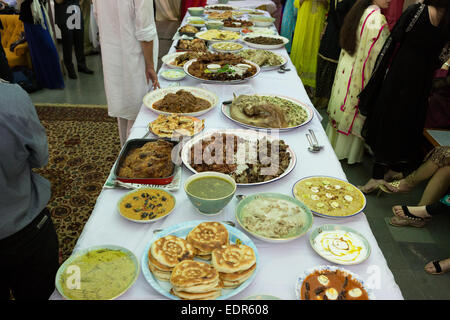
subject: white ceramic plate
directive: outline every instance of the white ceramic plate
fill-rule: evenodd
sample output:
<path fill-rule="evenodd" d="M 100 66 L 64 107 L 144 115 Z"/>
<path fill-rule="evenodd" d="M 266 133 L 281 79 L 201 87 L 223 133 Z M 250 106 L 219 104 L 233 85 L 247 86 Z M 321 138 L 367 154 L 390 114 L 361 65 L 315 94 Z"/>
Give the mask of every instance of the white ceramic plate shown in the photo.
<path fill-rule="evenodd" d="M 106 250 L 119 251 L 125 253 L 128 259 L 129 259 L 133 262 L 134 270 L 134 276 L 132 280 L 128 284 L 124 285 L 120 293 L 114 296 L 109 298 L 109 300 L 115 299 L 122 295 L 134 284 L 137 279 L 139 275 L 140 271 L 139 263 L 137 257 L 129 250 L 125 248 L 119 246 L 113 245 L 103 245 L 99 246 L 95 246 L 84 249 L 73 253 L 59 268 L 56 275 L 55 280 L 55 285 L 58 291 L 63 297 L 63 298 L 69 300 L 73 300 L 65 294 L 63 289 L 61 285 L 61 278 L 63 274 L 68 272 L 73 275 L 74 271 L 72 270 L 68 270 L 69 267 L 73 266 L 73 262 L 80 257 L 90 252 L 100 250 Z M 100 260 L 98 263 L 101 264 Z M 81 277 L 83 276 L 81 273 Z M 99 282 L 99 286 L 101 285 Z"/>
<path fill-rule="evenodd" d="M 205 221 L 195 220 L 174 225 L 158 233 L 146 247 L 142 255 L 141 264 L 143 274 L 148 283 L 158 292 L 162 295 L 170 299 L 176 300 L 180 300 L 180 298 L 171 294 L 170 292 L 171 286 L 170 282 L 158 280 L 153 275 L 148 266 L 148 253 L 153 242 L 168 235 L 174 235 L 181 238 L 186 238 L 187 234 L 195 227 Z M 222 295 L 216 299 L 221 300 L 229 299 L 242 291 L 250 285 L 254 279 L 259 268 L 260 261 L 258 252 L 256 246 L 250 238 L 236 228 L 224 223 L 222 224 L 227 228 L 229 235 L 230 243 L 241 243 L 250 247 L 254 250 L 256 258 L 256 268 L 250 278 L 243 283 L 238 287 L 234 289 L 226 289 L 222 290 Z"/>
<path fill-rule="evenodd" d="M 192 59 L 184 64 L 184 70 L 187 75 L 192 78 L 199 81 L 207 83 L 231 84 L 236 84 L 245 82 L 255 77 L 259 74 L 261 70 L 259 66 L 256 64 L 248 60 L 244 60 L 245 63 L 248 64 L 255 66 L 256 70 L 257 70 L 255 74 L 251 76 L 244 79 L 232 80 L 223 80 L 225 81 L 217 80 L 212 80 L 199 78 L 189 73 L 188 69 L 189 69 L 190 65 L 196 61 L 196 59 Z"/>
<path fill-rule="evenodd" d="M 143 99 L 143 102 L 145 106 L 154 112 L 158 114 L 171 114 L 171 113 L 158 110 L 153 108 L 153 104 L 158 101 L 164 98 L 167 93 L 175 93 L 179 90 L 184 90 L 188 91 L 195 96 L 209 101 L 211 105 L 210 108 L 196 112 L 188 113 L 176 113 L 182 115 L 193 116 L 195 117 L 206 113 L 213 109 L 218 103 L 219 99 L 217 95 L 211 91 L 196 87 L 178 86 L 168 87 L 162 89 L 158 89 L 150 92 L 145 95 Z"/>
<path fill-rule="evenodd" d="M 167 67 L 174 69 L 183 69 L 183 67 L 181 66 L 177 66 L 173 64 L 172 64 L 177 57 L 182 55 L 186 53 L 187 52 L 178 52 L 174 53 L 168 54 L 162 57 L 161 60 Z"/>
<path fill-rule="evenodd" d="M 193 146 L 198 142 L 215 134 L 232 134 L 238 136 L 247 140 L 253 141 L 257 139 L 267 138 L 268 141 L 283 140 L 279 137 L 275 137 L 265 133 L 252 130 L 238 129 L 228 129 L 226 130 L 222 130 L 208 131 L 196 136 L 192 139 L 187 142 L 183 147 L 181 153 L 181 158 L 183 163 L 190 171 L 194 173 L 198 173 L 190 164 L 190 151 Z M 279 176 L 270 180 L 261 182 L 247 183 L 237 183 L 238 186 L 254 186 L 261 185 L 277 181 L 288 175 L 294 168 L 297 162 L 297 159 L 294 150 L 290 147 L 288 147 L 288 151 L 291 157 L 290 163 L 284 172 Z"/>
<path fill-rule="evenodd" d="M 271 193 L 267 192 L 265 193 L 257 193 L 247 196 L 238 203 L 235 210 L 235 214 L 236 220 L 243 229 L 254 237 L 259 239 L 265 242 L 272 243 L 284 243 L 292 241 L 297 239 L 303 236 L 309 230 L 313 223 L 313 216 L 310 210 L 302 203 L 296 199 L 287 195 L 279 193 Z M 296 232 L 292 234 L 288 237 L 272 238 L 264 236 L 254 231 L 249 230 L 242 220 L 244 216 L 244 209 L 246 205 L 253 201 L 257 201 L 259 199 L 263 199 L 266 198 L 274 198 L 286 201 L 291 203 L 297 206 L 300 210 L 304 224 L 296 230 Z"/>
<path fill-rule="evenodd" d="M 325 259 L 333 263 L 343 265 L 353 265 L 362 263 L 370 256 L 371 248 L 369 243 L 364 236 L 355 230 L 342 225 L 337 225 L 327 224 L 319 227 L 312 231 L 309 238 L 311 247 L 316 251 L 316 253 Z M 328 235 L 329 238 L 321 243 L 319 237 L 323 232 L 323 235 Z"/>
<path fill-rule="evenodd" d="M 236 53 L 242 50 L 243 50 L 244 46 L 242 44 L 234 42 L 229 42 L 226 41 L 222 42 L 216 42 L 211 45 L 210 44 L 210 49 L 217 52 L 224 53 Z M 216 45 L 220 45 L 222 44 L 231 44 L 235 45 L 239 47 L 238 49 L 231 49 L 231 50 L 215 48 L 218 46 Z"/>
<path fill-rule="evenodd" d="M 306 104 L 295 99 L 283 96 L 277 95 L 263 95 L 266 96 L 272 96 L 277 97 L 288 100 L 293 103 L 307 112 L 308 116 L 307 120 L 301 124 L 293 127 L 283 128 L 276 128 L 277 130 L 282 131 L 288 131 L 308 124 L 312 119 L 314 115 L 314 112 L 311 107 Z M 222 104 L 221 108 L 223 115 L 232 121 L 243 127 L 250 129 L 262 130 L 266 130 L 269 128 L 258 127 L 251 125 L 243 123 L 237 120 L 232 118 L 230 114 L 230 105 Z"/>
<path fill-rule="evenodd" d="M 233 35 L 233 38 L 231 39 L 208 39 L 208 37 L 204 37 L 205 33 L 210 33 L 210 31 L 216 30 L 218 29 L 213 29 L 209 30 L 201 31 L 197 33 L 196 33 L 195 37 L 199 39 L 200 39 L 211 42 L 212 43 L 216 42 L 231 41 L 236 41 L 242 38 L 239 32 L 226 31 L 225 34 L 232 33 L 229 35 Z M 224 32 L 224 30 L 217 30 L 220 31 Z"/>
<path fill-rule="evenodd" d="M 261 35 L 247 35 L 242 38 L 242 41 L 249 47 L 257 49 L 262 49 L 271 50 L 281 48 L 285 46 L 289 41 L 290 40 L 286 38 L 281 36 Z M 283 43 L 279 44 L 270 45 L 262 44 L 256 44 L 249 42 L 245 40 L 247 38 L 258 37 L 261 36 L 271 38 L 279 39 L 283 40 Z"/>
<path fill-rule="evenodd" d="M 367 201 L 365 195 L 355 186 L 348 182 L 338 178 L 334 177 L 327 176 L 323 176 L 317 175 L 319 176 L 312 176 L 303 178 L 299 180 L 293 185 L 292 192 L 293 196 L 303 202 L 308 206 L 308 205 L 305 201 L 301 199 L 299 195 L 296 194 L 296 188 L 297 184 L 305 180 L 312 178 L 322 178 L 326 179 L 327 178 L 336 180 L 353 189 L 351 190 L 356 192 L 360 195 L 363 200 L 363 202 L 359 209 L 355 212 L 352 212 L 347 215 L 340 216 L 336 216 L 332 215 L 322 212 L 320 212 L 316 209 L 312 209 L 310 208 L 313 213 L 318 216 L 333 219 L 340 220 L 350 218 L 355 216 L 361 213 L 364 209 Z"/>

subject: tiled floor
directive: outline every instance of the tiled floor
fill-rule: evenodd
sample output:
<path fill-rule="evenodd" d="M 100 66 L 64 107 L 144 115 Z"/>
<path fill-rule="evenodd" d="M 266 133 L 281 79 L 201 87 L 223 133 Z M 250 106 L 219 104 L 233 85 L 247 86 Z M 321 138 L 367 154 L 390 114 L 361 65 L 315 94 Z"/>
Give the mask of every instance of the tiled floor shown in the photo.
<path fill-rule="evenodd" d="M 367 196 L 367 205 L 365 212 L 379 246 L 383 252 L 389 266 L 392 271 L 405 299 L 450 299 L 450 273 L 438 276 L 425 273 L 423 268 L 426 263 L 434 259 L 450 257 L 450 216 L 442 216 L 434 218 L 426 227 L 421 229 L 411 228 L 399 228 L 389 225 L 388 221 L 392 214 L 391 209 L 393 205 L 400 204 L 414 205 L 419 201 L 424 184 L 409 194 L 397 195 L 383 195 L 379 197 L 372 195 Z M 106 104 L 106 98 L 104 94 L 103 79 L 100 55 L 87 57 L 88 66 L 95 70 L 95 75 L 92 76 L 81 74 L 78 80 L 66 79 L 66 90 L 42 90 L 31 95 L 33 102 L 40 103 L 102 104 Z M 357 185 L 365 183 L 369 178 L 371 170 L 371 159 L 367 155 L 362 164 L 356 165 L 349 165 L 342 161 L 342 166 L 349 181 Z M 178 26 L 178 22 L 165 22 L 158 25 L 160 49 L 159 55 L 160 59 L 166 53 L 172 43 L 171 39 Z M 323 125 L 326 125 L 327 118 L 325 114 Z"/>

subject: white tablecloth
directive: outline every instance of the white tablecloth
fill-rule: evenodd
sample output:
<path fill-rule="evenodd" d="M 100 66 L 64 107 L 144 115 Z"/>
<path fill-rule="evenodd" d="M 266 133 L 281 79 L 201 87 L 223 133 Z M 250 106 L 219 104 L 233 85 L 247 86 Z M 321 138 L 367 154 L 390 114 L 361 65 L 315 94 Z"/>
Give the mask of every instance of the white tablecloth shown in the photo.
<path fill-rule="evenodd" d="M 372 248 L 371 256 L 362 264 L 344 267 L 361 277 L 373 291 L 377 299 L 403 299 L 401 292 L 374 237 L 364 213 L 351 218 L 339 221 L 314 216 L 313 226 L 306 235 L 289 243 L 279 244 L 266 243 L 252 237 L 260 256 L 259 269 L 253 282 L 244 290 L 232 298 L 239 299 L 258 294 L 272 295 L 284 299 L 296 299 L 294 288 L 297 279 L 306 270 L 316 266 L 331 264 L 316 254 L 309 244 L 309 233 L 317 227 L 324 224 L 341 224 L 357 230 L 366 237 Z M 238 200 L 233 199 L 219 216 L 206 217 L 197 213 L 181 187 L 175 194 L 177 201 L 175 211 L 164 219 L 151 224 L 141 224 L 130 222 L 119 215 L 116 208 L 117 201 L 128 190 L 118 189 L 104 189 L 99 196 L 94 209 L 77 243 L 75 250 L 85 249 L 91 246 L 108 244 L 121 246 L 133 251 L 140 261 L 147 245 L 153 239 L 153 230 L 168 227 L 178 223 L 193 220 L 236 221 L 233 213 Z M 318 112 L 308 125 L 280 134 L 280 138 L 295 150 L 298 162 L 293 171 L 281 180 L 256 187 L 239 187 L 236 194 L 249 194 L 261 192 L 278 192 L 291 195 L 294 183 L 303 177 L 315 175 L 325 175 L 346 179 L 344 172 L 327 138 L 320 121 Z M 281 74 L 276 71 L 266 71 L 242 85 L 209 85 L 222 101 L 229 100 L 231 92 L 249 88 L 258 93 L 267 94 L 271 93 L 288 96 L 302 101 L 312 106 L 303 86 L 291 62 L 289 61 L 290 72 Z M 167 299 L 150 286 L 141 272 L 137 282 L 119 299 Z M 224 117 L 218 105 L 215 109 L 200 117 L 206 120 L 206 130 L 228 128 L 243 129 Z M 158 116 L 143 105 L 131 132 L 129 139 L 140 138 L 146 134 L 148 124 Z M 318 140 L 325 147 L 318 153 L 310 153 L 307 149 L 309 144 L 305 135 L 310 128 L 314 130 Z M 183 86 L 200 86 L 201 82 L 186 78 L 179 83 Z M 184 182 L 192 173 L 183 167 L 182 176 Z M 165 87 L 174 84 L 161 78 L 161 86 Z M 51 299 L 61 299 L 59 293 L 55 291 Z M 285 48 L 274 51 L 287 56 Z M 168 68 L 164 65 L 159 72 Z M 172 45 L 170 52 L 176 51 Z"/>

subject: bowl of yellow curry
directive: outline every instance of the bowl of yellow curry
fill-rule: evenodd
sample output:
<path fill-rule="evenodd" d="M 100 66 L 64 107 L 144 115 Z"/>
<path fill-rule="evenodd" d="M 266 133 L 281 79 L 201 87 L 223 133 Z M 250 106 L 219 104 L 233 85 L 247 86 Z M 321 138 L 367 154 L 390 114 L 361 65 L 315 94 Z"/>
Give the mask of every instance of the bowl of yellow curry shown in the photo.
<path fill-rule="evenodd" d="M 64 299 L 71 300 L 110 300 L 115 299 L 123 294 L 134 284 L 138 277 L 140 272 L 139 264 L 135 255 L 129 250 L 120 246 L 110 245 L 104 245 L 102 246 L 96 246 L 75 252 L 60 266 L 55 279 L 55 286 Z"/>
<path fill-rule="evenodd" d="M 220 214 L 226 205 L 229 203 L 236 191 L 236 183 L 234 179 L 228 175 L 216 172 L 201 172 L 203 173 L 198 173 L 191 176 L 187 179 L 184 185 L 184 189 L 189 199 L 198 212 L 205 215 L 213 215 Z"/>
<path fill-rule="evenodd" d="M 167 191 L 159 188 L 140 188 L 129 192 L 122 196 L 118 203 L 118 211 L 122 217 L 128 220 L 139 223 L 151 223 L 159 220 L 169 215 L 175 207 L 176 201 L 174 196 Z"/>

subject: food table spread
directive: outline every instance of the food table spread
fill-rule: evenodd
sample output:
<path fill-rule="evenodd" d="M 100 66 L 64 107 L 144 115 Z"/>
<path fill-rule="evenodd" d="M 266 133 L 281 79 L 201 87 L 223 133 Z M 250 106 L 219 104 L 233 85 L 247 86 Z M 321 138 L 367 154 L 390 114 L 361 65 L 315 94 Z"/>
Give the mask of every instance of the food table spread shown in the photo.
<path fill-rule="evenodd" d="M 234 85 L 202 82 L 188 76 L 179 81 L 168 81 L 160 77 L 161 88 L 194 87 L 214 92 L 220 102 L 234 99 L 232 94 L 261 94 L 292 98 L 311 108 L 313 117 L 308 123 L 290 130 L 267 132 L 274 137 L 283 140 L 293 150 L 296 161 L 288 174 L 269 183 L 251 186 L 238 185 L 235 195 L 220 214 L 212 216 L 200 214 L 189 199 L 183 187 L 184 182 L 193 174 L 186 166 L 182 165 L 179 186 L 169 190 L 176 200 L 175 208 L 166 216 L 151 223 L 137 223 L 124 218 L 118 211 L 117 206 L 120 199 L 131 190 L 122 188 L 113 188 L 106 183 L 98 198 L 96 205 L 78 240 L 74 252 L 97 246 L 120 246 L 134 253 L 138 260 L 141 269 L 136 281 L 119 299 L 153 300 L 166 299 L 171 296 L 160 287 L 150 284 L 148 267 L 145 262 L 149 251 L 149 244 L 161 235 L 174 234 L 169 232 L 180 225 L 193 227 L 204 221 L 232 221 L 235 225 L 234 229 L 225 224 L 231 234 L 230 238 L 239 239 L 255 248 L 257 265 L 254 275 L 242 286 L 219 298 L 243 299 L 257 295 L 269 295 L 284 299 L 297 299 L 296 287 L 299 280 L 305 278 L 307 270 L 317 270 L 321 266 L 343 267 L 360 279 L 371 292 L 370 297 L 378 299 L 403 299 L 401 292 L 374 237 L 364 213 L 338 219 L 331 219 L 323 215 L 315 214 L 306 233 L 292 241 L 280 243 L 270 243 L 248 233 L 237 223 L 236 212 L 240 199 L 237 195 L 249 196 L 253 194 L 266 192 L 279 193 L 292 197 L 294 185 L 303 178 L 314 176 L 326 176 L 346 180 L 345 174 L 327 138 L 321 123 L 320 114 L 314 109 L 284 47 L 272 51 L 285 57 L 287 61 L 285 68 L 292 70 L 279 73 L 279 69 L 261 70 L 256 77 Z M 310 244 L 310 237 L 321 226 L 326 230 L 333 232 L 336 228 L 349 229 L 359 234 L 370 247 L 366 257 L 357 264 L 340 266 L 323 258 Z M 221 103 L 217 103 L 216 107 L 197 117 L 204 120 L 204 133 L 219 130 L 247 130 L 225 116 L 221 110 Z M 148 125 L 159 116 L 143 104 L 133 127 L 128 142 L 148 135 Z M 317 152 L 309 152 L 310 145 L 306 134 L 313 130 L 318 141 L 322 148 Z M 60 293 L 56 290 L 50 299 L 62 299 Z M 159 71 L 159 75 L 169 68 L 165 63 Z M 169 52 L 175 52 L 175 40 Z M 253 131 L 247 133 L 243 132 L 251 137 Z"/>

